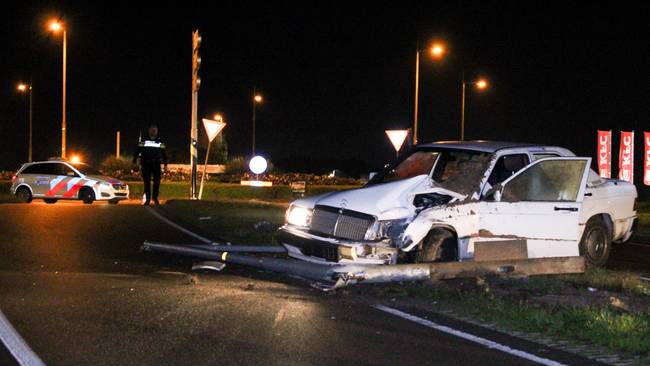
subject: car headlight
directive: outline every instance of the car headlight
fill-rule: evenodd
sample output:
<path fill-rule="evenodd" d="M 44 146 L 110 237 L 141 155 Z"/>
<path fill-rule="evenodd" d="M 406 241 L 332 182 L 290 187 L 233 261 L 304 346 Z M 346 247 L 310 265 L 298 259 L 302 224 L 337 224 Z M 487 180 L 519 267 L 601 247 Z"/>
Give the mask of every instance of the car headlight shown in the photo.
<path fill-rule="evenodd" d="M 377 221 L 367 232 L 364 239 L 367 240 L 372 240 L 389 239 L 393 242 L 399 241 L 400 235 L 404 232 L 410 221 L 406 218 L 403 219 L 389 220 Z"/>
<path fill-rule="evenodd" d="M 309 227 L 311 223 L 312 211 L 313 210 L 298 206 L 290 206 L 286 214 L 286 220 L 288 224 L 297 226 L 302 227 Z"/>

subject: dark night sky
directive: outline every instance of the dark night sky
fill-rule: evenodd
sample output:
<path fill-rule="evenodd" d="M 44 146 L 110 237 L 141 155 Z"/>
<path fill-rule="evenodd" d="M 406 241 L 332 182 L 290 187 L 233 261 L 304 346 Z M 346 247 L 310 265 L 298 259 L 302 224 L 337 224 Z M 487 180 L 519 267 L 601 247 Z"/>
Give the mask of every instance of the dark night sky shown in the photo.
<path fill-rule="evenodd" d="M 459 134 L 461 65 L 468 76 L 486 75 L 492 85 L 486 93 L 468 93 L 467 137 L 564 145 L 581 155 L 595 155 L 595 129 L 633 129 L 637 131 L 637 167 L 641 162 L 642 133 L 648 118 L 650 93 L 648 11 L 631 2 L 608 7 L 586 3 L 572 10 L 564 3 L 543 2 L 538 8 L 522 7 L 523 2 L 395 2 L 390 6 L 372 2 L 182 2 L 136 6 L 118 2 L 18 2 L 13 6 L 3 5 L 0 68 L 0 169 L 14 169 L 27 158 L 24 98 L 14 91 L 18 80 L 32 78 L 34 86 L 34 139 L 36 160 L 56 155 L 60 149 L 61 41 L 44 31 L 47 17 L 62 16 L 68 27 L 69 83 L 69 152 L 79 151 L 95 162 L 114 152 L 115 130 L 122 130 L 123 145 L 130 148 L 143 124 L 157 122 L 168 145 L 180 158 L 187 158 L 189 134 L 191 30 L 199 27 L 203 36 L 199 117 L 206 117 L 221 111 L 229 124 L 226 131 L 231 156 L 250 153 L 251 93 L 256 84 L 266 99 L 258 111 L 258 148 L 284 169 L 317 171 L 355 165 L 367 168 L 381 166 L 394 155 L 383 130 L 390 127 L 411 127 L 415 41 L 425 44 L 436 37 L 448 41 L 450 57 L 441 64 L 424 59 L 421 68 L 420 141 L 455 139 Z"/>

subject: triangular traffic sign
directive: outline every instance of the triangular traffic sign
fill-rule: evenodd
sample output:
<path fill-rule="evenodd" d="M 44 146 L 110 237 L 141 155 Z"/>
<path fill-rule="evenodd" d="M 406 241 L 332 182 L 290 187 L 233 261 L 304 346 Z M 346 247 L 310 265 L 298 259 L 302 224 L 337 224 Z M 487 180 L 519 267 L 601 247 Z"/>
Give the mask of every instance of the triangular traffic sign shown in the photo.
<path fill-rule="evenodd" d="M 208 137 L 210 142 L 221 132 L 226 125 L 226 123 L 221 121 L 207 119 L 203 118 L 205 119 L 202 119 L 206 133 Z"/>
<path fill-rule="evenodd" d="M 389 139 L 397 152 L 400 150 L 405 140 L 408 135 L 409 130 L 387 130 L 385 131 Z"/>

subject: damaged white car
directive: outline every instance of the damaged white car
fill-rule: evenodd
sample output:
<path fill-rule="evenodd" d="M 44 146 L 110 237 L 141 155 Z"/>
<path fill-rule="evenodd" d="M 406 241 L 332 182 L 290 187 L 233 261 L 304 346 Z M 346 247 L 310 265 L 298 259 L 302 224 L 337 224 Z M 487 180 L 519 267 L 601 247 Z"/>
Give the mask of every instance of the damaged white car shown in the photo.
<path fill-rule="evenodd" d="M 584 256 L 587 264 L 599 266 L 606 263 L 613 242 L 625 242 L 631 237 L 636 220 L 635 204 L 637 195 L 635 186 L 625 181 L 601 178 L 590 168 L 591 158 L 576 157 L 571 151 L 559 147 L 486 141 L 465 141 L 461 142 L 442 142 L 420 145 L 375 176 L 362 188 L 295 200 L 286 213 L 286 223 L 279 231 L 279 238 L 291 257 L 317 263 L 385 264 L 463 261 L 475 260 L 475 248 L 494 242 L 513 240 L 524 241 L 527 258 L 538 258 Z"/>

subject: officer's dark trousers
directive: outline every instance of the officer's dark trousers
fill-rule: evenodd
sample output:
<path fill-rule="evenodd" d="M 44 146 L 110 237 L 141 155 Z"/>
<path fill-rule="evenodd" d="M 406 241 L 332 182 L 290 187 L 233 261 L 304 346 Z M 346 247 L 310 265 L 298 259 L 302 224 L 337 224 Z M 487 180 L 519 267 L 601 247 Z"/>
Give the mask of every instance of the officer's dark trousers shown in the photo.
<path fill-rule="evenodd" d="M 158 199 L 160 180 L 161 176 L 161 172 L 160 161 L 157 162 L 143 162 L 141 167 L 142 175 L 144 183 L 144 192 L 146 196 L 146 200 L 148 203 L 152 197 L 155 201 Z M 153 177 L 153 192 L 151 192 L 151 180 Z"/>

